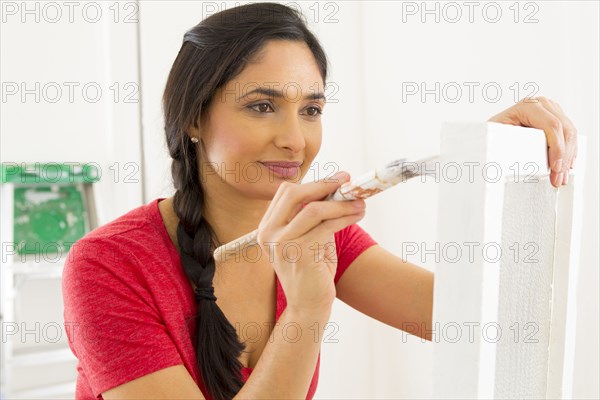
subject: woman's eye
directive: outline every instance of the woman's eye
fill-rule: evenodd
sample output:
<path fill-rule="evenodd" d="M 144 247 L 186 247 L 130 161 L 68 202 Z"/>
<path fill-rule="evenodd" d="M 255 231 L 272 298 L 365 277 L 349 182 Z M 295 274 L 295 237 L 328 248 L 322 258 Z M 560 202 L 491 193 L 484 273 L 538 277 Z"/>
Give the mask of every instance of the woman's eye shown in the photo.
<path fill-rule="evenodd" d="M 260 113 L 264 113 L 268 111 L 269 108 L 273 109 L 272 108 L 269 103 L 259 103 L 248 107 Z"/>
<path fill-rule="evenodd" d="M 322 114 L 322 110 L 318 107 L 311 106 L 306 109 L 308 113 L 309 116 L 317 116 L 321 114 Z"/>

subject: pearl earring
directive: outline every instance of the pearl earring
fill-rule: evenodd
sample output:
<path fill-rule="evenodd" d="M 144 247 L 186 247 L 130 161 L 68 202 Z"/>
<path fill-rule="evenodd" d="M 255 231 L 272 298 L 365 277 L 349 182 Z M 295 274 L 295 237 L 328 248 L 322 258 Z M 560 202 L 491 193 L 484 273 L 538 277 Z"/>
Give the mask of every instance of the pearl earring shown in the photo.
<path fill-rule="evenodd" d="M 191 137 L 191 142 L 195 144 L 197 144 L 199 140 L 198 139 L 197 137 Z"/>

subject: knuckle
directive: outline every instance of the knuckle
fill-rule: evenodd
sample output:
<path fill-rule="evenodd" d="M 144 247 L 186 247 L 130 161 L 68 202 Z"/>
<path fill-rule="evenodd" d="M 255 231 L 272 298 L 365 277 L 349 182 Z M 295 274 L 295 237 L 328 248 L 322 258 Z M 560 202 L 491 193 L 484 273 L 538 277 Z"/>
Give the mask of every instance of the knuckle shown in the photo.
<path fill-rule="evenodd" d="M 549 120 L 549 126 L 554 130 L 558 131 L 562 131 L 563 125 L 562 127 L 562 122 L 556 117 L 554 117 Z"/>
<path fill-rule="evenodd" d="M 322 209 L 315 203 L 311 202 L 306 205 L 303 210 L 304 211 L 306 216 L 311 218 L 316 217 L 321 217 L 322 215 Z"/>
<path fill-rule="evenodd" d="M 334 222 L 330 220 L 325 220 L 327 221 L 323 221 L 321 225 L 324 230 L 328 231 L 332 230 L 335 226 Z"/>
<path fill-rule="evenodd" d="M 291 183 L 287 182 L 283 182 L 278 188 L 278 192 L 281 192 L 280 197 L 280 201 L 283 204 L 287 203 L 291 201 L 296 197 L 293 185 Z"/>
<path fill-rule="evenodd" d="M 264 229 L 259 229 L 257 236 L 257 241 L 261 247 L 265 248 L 269 246 L 269 244 L 275 243 L 279 243 L 281 241 L 281 237 L 282 233 L 280 231 L 272 229 L 268 227 Z"/>
<path fill-rule="evenodd" d="M 285 181 L 280 184 L 279 189 L 280 190 L 283 192 L 287 192 L 291 190 L 293 188 L 293 184 L 287 181 Z"/>
<path fill-rule="evenodd" d="M 266 231 L 267 222 L 264 219 L 260 221 L 258 228 L 257 239 L 261 236 L 265 236 L 264 235 Z"/>
<path fill-rule="evenodd" d="M 577 130 L 574 128 L 566 128 L 565 131 L 565 139 L 567 143 L 573 144 L 577 142 Z"/>
<path fill-rule="evenodd" d="M 268 234 L 266 233 L 264 229 L 260 229 L 259 227 L 259 231 L 257 235 L 257 242 L 261 247 L 267 240 Z"/>

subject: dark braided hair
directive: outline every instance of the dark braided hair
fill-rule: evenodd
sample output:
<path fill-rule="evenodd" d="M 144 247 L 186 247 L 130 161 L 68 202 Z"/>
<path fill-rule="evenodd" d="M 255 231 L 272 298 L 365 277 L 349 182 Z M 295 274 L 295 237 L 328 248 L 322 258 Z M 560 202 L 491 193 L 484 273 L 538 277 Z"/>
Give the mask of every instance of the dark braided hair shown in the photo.
<path fill-rule="evenodd" d="M 172 161 L 171 171 L 175 190 L 173 206 L 178 219 L 177 236 L 183 269 L 195 289 L 196 300 L 198 304 L 197 327 L 193 340 L 196 347 L 197 360 L 202 379 L 211 397 L 216 400 L 230 399 L 236 395 L 243 385 L 241 373 L 242 364 L 237 360 L 246 346 L 238 339 L 235 329 L 227 319 L 215 301 L 212 284 L 215 273 L 215 261 L 212 254 L 219 244 L 212 228 L 204 218 L 204 192 L 200 179 L 199 163 L 203 158 L 202 146 L 192 142 L 186 130 L 192 125 L 198 127 L 199 118 L 205 118 L 216 91 L 233 79 L 242 71 L 251 58 L 263 48 L 268 40 L 288 40 L 306 43 L 314 56 L 325 85 L 327 72 L 327 61 L 324 51 L 316 38 L 307 27 L 302 13 L 292 8 L 276 3 L 253 3 L 219 12 L 203 20 L 184 35 L 183 43 L 170 71 L 163 96 L 163 106 L 166 140 Z"/>

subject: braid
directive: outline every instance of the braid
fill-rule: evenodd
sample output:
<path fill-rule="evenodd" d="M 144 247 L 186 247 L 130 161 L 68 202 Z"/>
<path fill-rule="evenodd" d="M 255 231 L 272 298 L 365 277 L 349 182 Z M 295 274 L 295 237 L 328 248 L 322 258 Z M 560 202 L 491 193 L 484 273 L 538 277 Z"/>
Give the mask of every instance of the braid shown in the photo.
<path fill-rule="evenodd" d="M 196 287 L 195 292 L 198 305 L 196 348 L 197 360 L 203 381 L 212 397 L 216 400 L 230 399 L 236 395 L 243 385 L 241 373 L 242 364 L 237 360 L 246 346 L 239 341 L 236 331 L 216 303 L 212 284 L 215 271 L 213 232 L 208 223 L 202 216 L 204 197 L 202 187 L 198 182 L 190 181 L 186 179 L 174 194 L 174 209 L 180 221 L 177 228 L 177 239 L 179 244 L 182 265 L 186 275 Z M 190 174 L 177 174 L 181 176 L 196 177 L 196 181 L 198 174 L 194 171 Z M 173 168 L 180 168 L 183 163 L 174 160 Z"/>

